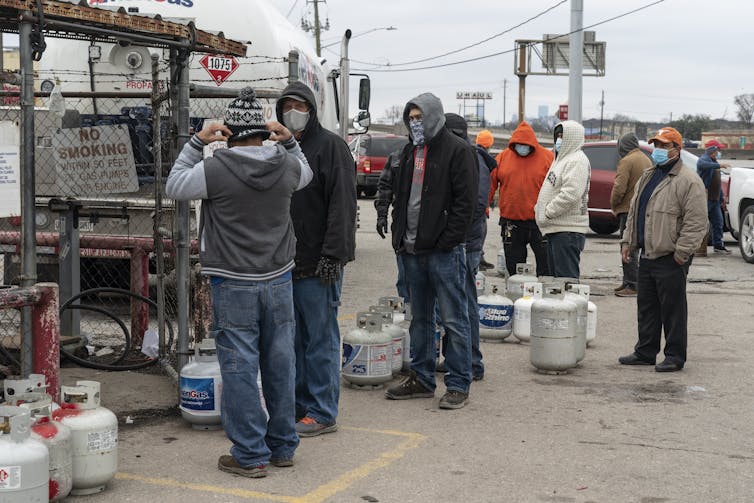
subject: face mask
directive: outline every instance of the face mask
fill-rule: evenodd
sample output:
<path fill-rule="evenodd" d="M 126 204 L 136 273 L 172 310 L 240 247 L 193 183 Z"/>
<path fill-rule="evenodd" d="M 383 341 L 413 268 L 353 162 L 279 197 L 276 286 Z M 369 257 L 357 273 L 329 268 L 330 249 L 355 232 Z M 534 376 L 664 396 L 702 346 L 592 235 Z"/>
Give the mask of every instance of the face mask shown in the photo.
<path fill-rule="evenodd" d="M 560 137 L 556 139 L 554 146 L 555 151 L 557 152 L 560 150 L 562 143 L 562 137 L 561 139 Z"/>
<path fill-rule="evenodd" d="M 668 150 L 664 149 L 656 148 L 652 151 L 651 157 L 654 162 L 658 165 L 664 165 L 668 160 Z"/>
<path fill-rule="evenodd" d="M 423 120 L 419 119 L 419 120 L 409 120 L 409 126 L 413 140 L 414 145 L 423 145 L 425 140 L 424 135 L 424 129 Z"/>
<path fill-rule="evenodd" d="M 720 152 L 718 152 L 716 158 L 716 159 L 718 162 L 721 158 L 722 160 L 722 153 Z"/>
<path fill-rule="evenodd" d="M 532 147 L 528 145 L 518 144 L 514 145 L 514 149 L 519 156 L 525 157 L 527 156 L 531 153 Z"/>
<path fill-rule="evenodd" d="M 283 113 L 283 123 L 293 133 L 299 132 L 304 130 L 309 120 L 309 112 L 302 112 L 292 109 Z"/>

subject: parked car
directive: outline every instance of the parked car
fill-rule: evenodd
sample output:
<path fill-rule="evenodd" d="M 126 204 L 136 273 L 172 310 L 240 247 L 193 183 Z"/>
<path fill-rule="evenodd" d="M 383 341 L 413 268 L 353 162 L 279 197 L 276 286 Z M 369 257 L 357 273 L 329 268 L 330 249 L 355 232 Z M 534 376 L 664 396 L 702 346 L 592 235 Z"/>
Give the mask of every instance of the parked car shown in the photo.
<path fill-rule="evenodd" d="M 376 195 L 378 181 L 388 157 L 391 153 L 404 147 L 408 141 L 407 137 L 389 134 L 370 133 L 356 136 L 349 145 L 356 164 L 357 195 L 363 194 L 368 197 Z"/>
<path fill-rule="evenodd" d="M 740 167 L 735 167 L 731 169 L 729 180 L 729 218 L 731 229 L 735 229 L 736 233 L 734 236 L 739 240 L 739 247 L 743 258 L 746 262 L 754 263 L 754 168 Z"/>
<path fill-rule="evenodd" d="M 590 161 L 591 169 L 591 175 L 588 206 L 590 227 L 596 234 L 611 234 L 618 230 L 619 224 L 617 217 L 611 211 L 610 198 L 618 162 L 617 141 L 585 142 L 583 149 Z M 683 163 L 695 171 L 698 157 L 686 150 L 681 150 L 681 158 Z M 724 200 L 728 202 L 728 175 L 725 171 L 721 175 Z M 642 141 L 640 147 L 645 155 L 650 156 L 653 149 L 652 145 Z M 729 220 L 727 213 L 724 208 L 724 220 L 727 224 Z"/>

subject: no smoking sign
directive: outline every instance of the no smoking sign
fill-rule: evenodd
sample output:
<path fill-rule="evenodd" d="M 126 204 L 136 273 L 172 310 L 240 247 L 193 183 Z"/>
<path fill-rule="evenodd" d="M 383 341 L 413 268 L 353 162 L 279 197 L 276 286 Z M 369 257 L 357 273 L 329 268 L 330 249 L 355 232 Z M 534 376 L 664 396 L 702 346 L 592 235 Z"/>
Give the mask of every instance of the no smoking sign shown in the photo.
<path fill-rule="evenodd" d="M 238 68 L 239 64 L 236 58 L 231 56 L 213 55 L 205 55 L 200 61 L 200 65 L 208 72 L 217 86 L 221 86 Z"/>

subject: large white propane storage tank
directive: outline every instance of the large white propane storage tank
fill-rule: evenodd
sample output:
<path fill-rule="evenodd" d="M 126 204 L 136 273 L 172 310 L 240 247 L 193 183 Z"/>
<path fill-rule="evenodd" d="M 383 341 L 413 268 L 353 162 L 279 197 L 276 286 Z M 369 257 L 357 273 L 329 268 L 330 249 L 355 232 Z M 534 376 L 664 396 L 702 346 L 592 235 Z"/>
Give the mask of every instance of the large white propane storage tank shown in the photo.
<path fill-rule="evenodd" d="M 543 297 L 534 301 L 532 305 L 530 359 L 531 364 L 539 371 L 545 373 L 561 373 L 577 365 L 575 347 L 576 335 L 575 331 L 576 317 L 576 306 L 571 302 L 565 300 L 561 288 L 553 285 L 544 285 L 543 290 Z"/>
<path fill-rule="evenodd" d="M 491 295 L 485 295 L 478 298 L 480 334 L 480 338 L 489 341 L 502 341 L 510 335 L 512 331 L 513 317 L 513 304 L 510 299 L 501 295 L 497 294 L 497 286 L 493 286 Z"/>
<path fill-rule="evenodd" d="M 516 273 L 508 278 L 506 282 L 506 296 L 514 302 L 524 295 L 524 284 L 528 282 L 537 282 L 537 278 L 534 272 L 534 265 L 527 263 L 518 263 L 516 266 Z"/>
<path fill-rule="evenodd" d="M 33 423 L 31 427 L 31 438 L 39 441 L 47 447 L 49 452 L 49 497 L 52 502 L 63 500 L 71 491 L 73 474 L 72 469 L 72 434 L 69 428 L 52 417 L 53 409 L 53 403 L 51 397 L 45 393 L 35 393 L 16 394 L 8 402 L 13 405 L 29 410 Z"/>
<path fill-rule="evenodd" d="M 100 383 L 95 381 L 77 381 L 76 386 L 61 386 L 62 407 L 53 413 L 53 417 L 70 428 L 72 432 L 73 452 L 73 484 L 72 495 L 86 495 L 103 491 L 106 485 L 114 476 L 117 471 L 118 460 L 117 456 L 118 428 L 117 417 L 108 409 L 100 406 Z"/>
<path fill-rule="evenodd" d="M 205 338 L 195 346 L 193 361 L 185 365 L 180 372 L 180 409 L 182 417 L 191 424 L 193 429 L 206 430 L 216 430 L 221 428 L 221 405 L 222 383 L 220 367 L 216 352 L 215 340 L 211 338 Z"/>
<path fill-rule="evenodd" d="M 343 340 L 342 363 L 342 376 L 351 386 L 360 389 L 374 389 L 380 387 L 392 378 L 391 361 L 392 354 L 391 349 L 392 340 L 390 334 L 382 329 L 382 316 L 377 313 L 358 312 L 357 317 L 357 328 L 347 333 Z"/>
<path fill-rule="evenodd" d="M 564 299 L 573 303 L 577 307 L 576 316 L 576 325 L 575 332 L 577 337 L 575 347 L 577 363 L 582 361 L 585 356 L 587 332 L 588 300 L 578 291 L 578 284 L 566 282 L 564 286 L 565 291 L 564 295 Z"/>
<path fill-rule="evenodd" d="M 513 334 L 520 342 L 529 342 L 531 333 L 531 307 L 534 301 L 542 298 L 542 284 L 537 282 L 526 282 L 524 285 L 524 295 L 514 302 L 514 309 Z"/>
<path fill-rule="evenodd" d="M 0 500 L 4 503 L 48 503 L 49 457 L 47 447 L 37 440 L 30 438 L 30 426 L 31 418 L 29 409 L 5 405 L 0 407 Z"/>
<path fill-rule="evenodd" d="M 394 312 L 391 306 L 379 305 L 370 307 L 370 312 L 381 315 L 382 321 L 382 329 L 390 335 L 391 339 L 391 371 L 393 375 L 399 374 L 402 367 L 402 361 L 403 341 L 405 334 L 404 330 L 393 321 Z"/>

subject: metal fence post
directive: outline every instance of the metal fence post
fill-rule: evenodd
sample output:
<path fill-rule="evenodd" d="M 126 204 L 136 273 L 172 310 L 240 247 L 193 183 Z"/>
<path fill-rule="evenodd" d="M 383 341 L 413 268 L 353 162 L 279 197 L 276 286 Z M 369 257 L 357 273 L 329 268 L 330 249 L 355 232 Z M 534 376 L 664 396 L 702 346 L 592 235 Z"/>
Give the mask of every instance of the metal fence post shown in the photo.
<path fill-rule="evenodd" d="M 79 235 L 78 228 L 78 205 L 70 204 L 67 211 L 60 214 L 59 269 L 59 296 L 65 302 L 80 293 L 80 280 L 81 280 Z M 80 311 L 76 309 L 67 309 L 61 316 L 61 333 L 68 337 L 77 337 L 80 333 Z"/>
<path fill-rule="evenodd" d="M 34 358 L 33 373 L 45 374 L 48 386 L 48 392 L 52 397 L 53 401 L 59 402 L 60 383 L 59 373 L 60 359 L 60 336 L 58 286 L 54 283 L 41 283 L 36 286 L 41 295 L 40 301 L 31 308 L 33 319 L 33 336 Z"/>
<path fill-rule="evenodd" d="M 131 291 L 145 297 L 149 297 L 148 275 L 149 265 L 149 255 L 142 246 L 136 246 L 130 252 L 131 257 L 130 262 L 130 275 Z M 149 305 L 137 299 L 131 299 L 130 313 L 131 315 L 131 341 L 132 347 L 140 347 L 143 343 L 144 334 L 149 325 Z"/>

